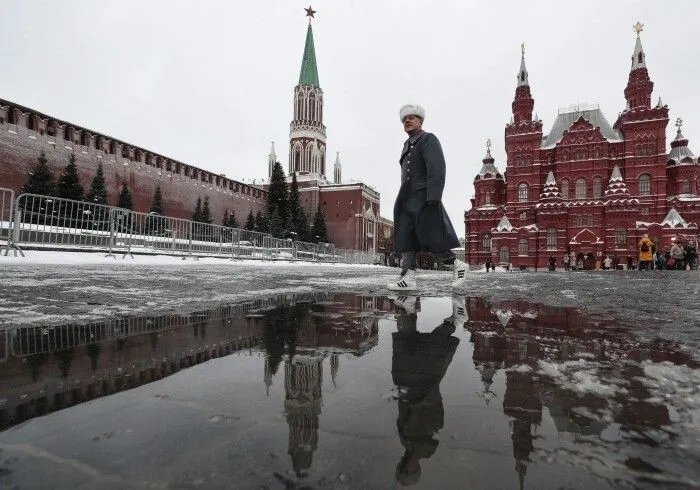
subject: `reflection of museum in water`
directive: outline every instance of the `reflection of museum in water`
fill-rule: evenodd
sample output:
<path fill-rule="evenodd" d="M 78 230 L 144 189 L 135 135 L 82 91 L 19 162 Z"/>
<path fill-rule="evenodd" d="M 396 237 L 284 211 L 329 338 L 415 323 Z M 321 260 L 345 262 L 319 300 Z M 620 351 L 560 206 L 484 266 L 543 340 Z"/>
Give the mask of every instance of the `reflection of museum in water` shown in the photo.
<path fill-rule="evenodd" d="M 691 355 L 672 342 L 657 341 L 649 343 L 637 341 L 632 332 L 612 322 L 595 321 L 576 308 L 561 308 L 516 301 L 489 302 L 481 298 L 467 298 L 468 321 L 466 325 L 471 334 L 474 366 L 480 374 L 483 387 L 481 395 L 487 404 L 499 395 L 490 390 L 495 376 L 501 371 L 505 371 L 506 387 L 503 395 L 503 413 L 510 418 L 513 453 L 522 489 L 528 464 L 532 459 L 544 408 L 552 419 L 559 439 L 573 440 L 580 436 L 598 436 L 612 424 L 619 424 L 623 441 L 628 437 L 636 443 L 655 445 L 654 439 L 646 434 L 671 425 L 669 410 L 664 403 L 653 399 L 643 381 L 645 375 L 640 362 L 645 360 L 697 366 Z M 579 367 L 572 363 L 579 360 L 594 366 L 591 372 L 614 388 L 616 383 L 625 389 L 607 394 L 578 391 L 543 373 L 550 364 L 562 369 L 569 362 L 574 373 Z"/>

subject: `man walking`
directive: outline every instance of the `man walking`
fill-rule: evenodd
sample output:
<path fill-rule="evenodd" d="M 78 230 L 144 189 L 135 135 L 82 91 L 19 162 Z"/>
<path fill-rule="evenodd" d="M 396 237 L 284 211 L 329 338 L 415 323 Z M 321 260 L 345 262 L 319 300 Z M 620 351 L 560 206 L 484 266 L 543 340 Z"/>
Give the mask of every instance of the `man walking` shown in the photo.
<path fill-rule="evenodd" d="M 468 265 L 456 258 L 451 249 L 461 246 L 449 218 L 441 202 L 445 182 L 446 166 L 441 146 L 436 136 L 422 130 L 425 112 L 420 105 L 406 105 L 400 109 L 400 119 L 409 138 L 404 144 L 399 162 L 401 167 L 401 186 L 394 206 L 395 250 L 402 253 L 402 271 L 400 277 L 386 286 L 392 290 L 416 290 L 417 286 L 415 277 L 416 269 L 416 253 L 420 251 L 432 252 L 439 264 L 452 265 L 453 273 L 452 287 L 459 287 L 465 283 Z"/>

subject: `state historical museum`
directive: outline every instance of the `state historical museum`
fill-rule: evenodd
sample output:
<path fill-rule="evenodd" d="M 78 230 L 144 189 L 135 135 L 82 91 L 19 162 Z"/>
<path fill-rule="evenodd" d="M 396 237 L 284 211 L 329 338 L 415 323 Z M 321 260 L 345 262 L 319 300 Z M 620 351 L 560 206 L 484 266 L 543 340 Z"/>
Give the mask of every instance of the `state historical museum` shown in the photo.
<path fill-rule="evenodd" d="M 534 104 L 523 52 L 512 109 L 513 117 L 505 129 L 506 170 L 502 173 L 498 170 L 488 148 L 481 170 L 474 179 L 475 192 L 469 210 L 465 212 L 465 254 L 467 262 L 473 265 L 491 262 L 529 268 L 546 267 L 549 257 L 555 255 L 560 266 L 564 254 L 573 252 L 578 256 L 599 259 L 606 255 L 625 258 L 629 255 L 636 257 L 637 245 L 643 234 L 648 234 L 661 252 L 669 249 L 674 240 L 697 241 L 700 215 L 700 198 L 698 194 L 698 159 L 694 156 L 681 132 L 681 119 L 676 122 L 677 134 L 667 150 L 668 106 L 663 104 L 660 97 L 655 105 L 651 105 L 653 83 L 650 78 L 640 37 L 641 24 L 636 24 L 637 37 L 625 92 L 626 106 L 612 126 L 597 106 L 580 106 L 559 112 L 549 132 L 544 134 L 542 120 L 532 117 Z"/>

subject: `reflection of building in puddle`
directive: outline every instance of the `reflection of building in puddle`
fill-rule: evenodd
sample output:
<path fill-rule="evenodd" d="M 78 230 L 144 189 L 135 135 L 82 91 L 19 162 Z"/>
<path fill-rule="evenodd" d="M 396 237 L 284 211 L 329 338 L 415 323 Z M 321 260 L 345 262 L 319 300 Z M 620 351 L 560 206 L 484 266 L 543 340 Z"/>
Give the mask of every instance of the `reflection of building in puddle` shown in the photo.
<path fill-rule="evenodd" d="M 394 306 L 390 301 L 383 298 L 350 294 L 338 294 L 321 301 L 279 307 L 267 313 L 263 346 L 266 352 L 264 380 L 268 393 L 280 363 L 284 363 L 285 414 L 289 429 L 288 451 L 295 474 L 301 478 L 307 476 L 312 465 L 313 455 L 317 448 L 319 423 L 322 407 L 323 370 L 327 359 L 332 384 L 335 388 L 342 356 L 361 356 L 378 344 L 378 320 L 386 313 L 394 311 Z"/>
<path fill-rule="evenodd" d="M 154 381 L 185 368 L 258 345 L 262 338 L 262 325 L 258 325 L 246 318 L 247 312 L 298 298 L 285 296 L 263 299 L 182 314 L 173 314 L 115 318 L 103 321 L 81 324 L 30 326 L 13 328 L 3 331 L 0 339 L 0 376 L 0 428 L 55 410 Z M 301 299 L 316 298 L 316 295 L 304 295 Z"/>
<path fill-rule="evenodd" d="M 483 396 L 487 403 L 499 395 L 490 389 L 494 374 L 505 368 L 506 389 L 503 395 L 503 411 L 511 420 L 511 434 L 516 470 L 522 489 L 528 465 L 537 449 L 534 443 L 536 430 L 542 424 L 542 413 L 545 406 L 559 434 L 568 433 L 586 436 L 599 436 L 611 423 L 620 424 L 622 432 L 634 433 L 637 442 L 644 439 L 648 429 L 657 430 L 671 424 L 667 406 L 653 399 L 643 381 L 645 371 L 635 361 L 651 359 L 681 364 L 695 365 L 693 358 L 671 342 L 639 342 L 629 330 L 612 321 L 593 320 L 577 308 L 560 308 L 515 301 L 490 303 L 480 298 L 467 298 L 468 320 L 466 327 L 470 331 L 473 344 L 473 361 L 484 386 Z"/>

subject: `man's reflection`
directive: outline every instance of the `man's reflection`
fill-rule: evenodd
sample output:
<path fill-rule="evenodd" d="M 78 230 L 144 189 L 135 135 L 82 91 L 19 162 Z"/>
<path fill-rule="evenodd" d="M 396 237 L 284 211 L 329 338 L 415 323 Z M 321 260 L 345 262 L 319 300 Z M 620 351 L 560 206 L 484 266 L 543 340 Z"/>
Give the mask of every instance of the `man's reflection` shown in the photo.
<path fill-rule="evenodd" d="M 435 436 L 444 424 L 444 411 L 439 385 L 447 370 L 460 340 L 452 334 L 456 331 L 456 323 L 464 323 L 464 316 L 458 309 L 460 302 L 453 301 L 453 315 L 446 319 L 429 333 L 417 332 L 417 312 L 418 298 L 405 296 L 394 299 L 400 311 L 397 320 L 398 331 L 392 334 L 392 378 L 399 391 L 397 427 L 401 443 L 406 450 L 396 468 L 396 479 L 404 485 L 413 485 L 419 481 L 421 474 L 420 459 L 432 457 L 439 443 Z"/>

